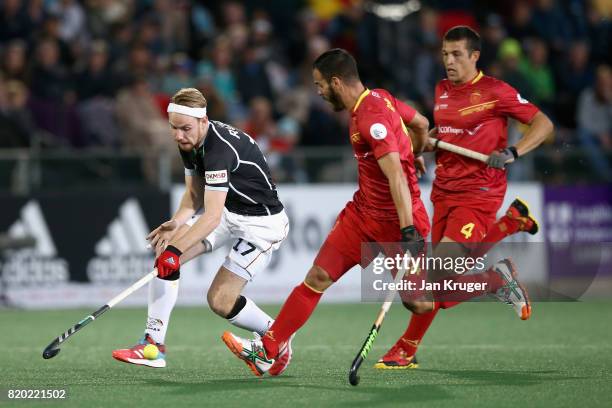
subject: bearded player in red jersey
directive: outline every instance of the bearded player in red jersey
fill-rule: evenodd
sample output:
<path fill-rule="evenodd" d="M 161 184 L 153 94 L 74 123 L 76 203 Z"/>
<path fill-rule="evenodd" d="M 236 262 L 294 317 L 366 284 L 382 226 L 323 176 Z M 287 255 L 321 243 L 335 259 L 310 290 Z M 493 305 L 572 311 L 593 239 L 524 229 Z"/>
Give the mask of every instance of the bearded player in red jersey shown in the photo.
<path fill-rule="evenodd" d="M 241 338 L 229 332 L 223 334 L 223 340 L 233 353 L 245 362 L 258 377 L 268 371 L 277 358 L 286 365 L 291 353 L 286 351 L 291 337 L 306 322 L 317 305 L 324 291 L 355 265 L 362 264 L 361 242 L 402 242 L 414 256 L 421 251 L 430 228 L 427 212 L 421 200 L 414 163 L 410 132 L 415 142 L 414 150 L 420 152 L 427 140 L 428 120 L 383 89 L 367 90 L 360 80 L 354 58 L 345 50 L 333 49 L 320 55 L 314 63 L 313 78 L 319 94 L 337 111 L 349 110 L 351 114 L 350 127 L 350 140 L 358 162 L 359 188 L 352 199 L 342 211 L 317 256 L 303 283 L 297 286 L 289 296 L 275 321 L 263 338 L 251 340 Z M 406 300 L 404 304 L 414 312 L 420 312 L 418 300 Z"/>
<path fill-rule="evenodd" d="M 489 155 L 487 164 L 443 150 L 436 151 L 436 175 L 431 194 L 434 210 L 432 232 L 433 256 L 442 258 L 464 256 L 479 257 L 504 238 L 521 230 L 535 235 L 538 228 L 525 203 L 516 199 L 502 218 L 496 221 L 496 214 L 502 204 L 507 187 L 505 166 L 539 146 L 554 129 L 548 117 L 535 106 L 522 98 L 516 90 L 503 81 L 484 75 L 476 66 L 480 53 L 480 36 L 468 26 L 458 26 L 449 30 L 443 38 L 442 55 L 447 77 L 436 85 L 434 119 L 438 139 Z M 504 260 L 495 265 L 495 273 L 461 276 L 456 280 L 488 282 L 486 291 L 461 294 L 459 301 L 489 293 L 512 305 L 522 320 L 530 318 L 531 308 L 525 289 L 517 282 L 515 268 L 510 260 Z M 442 299 L 433 303 L 433 309 L 427 313 L 413 315 L 406 331 L 395 344 L 376 364 L 375 368 L 388 369 L 416 368 L 415 353 L 424 335 L 440 308 L 452 307 L 460 302 Z M 507 147 L 507 122 L 510 117 L 530 126 L 515 146 Z"/>

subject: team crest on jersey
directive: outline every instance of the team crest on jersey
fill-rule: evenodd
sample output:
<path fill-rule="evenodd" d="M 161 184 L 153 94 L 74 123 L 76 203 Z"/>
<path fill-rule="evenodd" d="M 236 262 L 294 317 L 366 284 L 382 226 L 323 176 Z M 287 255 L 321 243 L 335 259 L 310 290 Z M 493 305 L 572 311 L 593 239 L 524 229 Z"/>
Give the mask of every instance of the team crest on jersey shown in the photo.
<path fill-rule="evenodd" d="M 469 102 L 472 104 L 476 104 L 480 102 L 482 96 L 480 92 L 479 91 L 476 91 L 472 92 L 469 98 Z"/>
<path fill-rule="evenodd" d="M 383 124 L 379 123 L 375 123 L 371 125 L 370 129 L 370 133 L 373 138 L 377 140 L 381 140 L 385 138 L 387 135 L 387 130 L 385 126 Z"/>
<path fill-rule="evenodd" d="M 219 184 L 226 183 L 228 180 L 227 170 L 220 170 L 218 171 L 206 171 L 205 174 L 205 179 L 207 184 Z"/>

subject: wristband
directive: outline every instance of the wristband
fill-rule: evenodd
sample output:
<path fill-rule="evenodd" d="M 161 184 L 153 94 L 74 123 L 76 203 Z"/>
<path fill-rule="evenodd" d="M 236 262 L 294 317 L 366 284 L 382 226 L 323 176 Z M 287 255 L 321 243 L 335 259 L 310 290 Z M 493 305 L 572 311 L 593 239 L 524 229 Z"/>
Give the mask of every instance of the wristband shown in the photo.
<path fill-rule="evenodd" d="M 165 250 L 173 253 L 179 257 L 182 255 L 182 251 L 181 251 L 177 248 L 174 246 L 171 245 L 167 246 Z"/>
<path fill-rule="evenodd" d="M 516 147 L 512 146 L 508 147 L 509 148 L 507 149 L 512 153 L 515 160 L 519 157 Z"/>

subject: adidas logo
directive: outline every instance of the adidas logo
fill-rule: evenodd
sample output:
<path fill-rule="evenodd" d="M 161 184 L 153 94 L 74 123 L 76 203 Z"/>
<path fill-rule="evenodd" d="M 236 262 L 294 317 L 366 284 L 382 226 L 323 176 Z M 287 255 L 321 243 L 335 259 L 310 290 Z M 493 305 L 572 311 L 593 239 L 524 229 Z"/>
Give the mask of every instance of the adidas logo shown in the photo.
<path fill-rule="evenodd" d="M 87 266 L 87 274 L 90 281 L 97 284 L 123 284 L 139 278 L 151 270 L 153 266 L 153 254 L 147 250 L 145 238 L 149 231 L 141 206 L 136 199 L 130 198 L 119 207 L 118 216 L 109 224 L 106 234 L 95 244 L 94 251 L 96 256 L 91 259 Z"/>
<path fill-rule="evenodd" d="M 170 264 L 175 265 L 175 262 L 173 257 L 168 257 L 165 261 Z"/>
<path fill-rule="evenodd" d="M 446 91 L 438 98 L 443 99 L 447 99 L 448 97 L 448 95 Z"/>
<path fill-rule="evenodd" d="M 2 278 L 7 286 L 28 286 L 55 285 L 69 281 L 69 269 L 67 260 L 58 257 L 58 253 L 39 203 L 32 199 L 21 209 L 19 217 L 8 229 L 7 235 L 14 239 L 34 238 L 36 244 L 31 248 L 27 248 L 14 251 L 10 253 L 6 260 L 1 266 Z"/>
<path fill-rule="evenodd" d="M 33 251 L 38 255 L 42 256 L 51 257 L 56 256 L 57 251 L 40 207 L 37 201 L 29 201 L 21 210 L 19 219 L 12 225 L 8 228 L 8 236 L 15 239 L 20 239 L 29 237 L 33 237 L 36 243 Z"/>
<path fill-rule="evenodd" d="M 109 224 L 106 235 L 95 245 L 95 253 L 100 256 L 148 254 L 145 245 L 145 238 L 149 232 L 142 210 L 137 200 L 132 198 L 127 200 L 119 209 L 119 216 Z"/>

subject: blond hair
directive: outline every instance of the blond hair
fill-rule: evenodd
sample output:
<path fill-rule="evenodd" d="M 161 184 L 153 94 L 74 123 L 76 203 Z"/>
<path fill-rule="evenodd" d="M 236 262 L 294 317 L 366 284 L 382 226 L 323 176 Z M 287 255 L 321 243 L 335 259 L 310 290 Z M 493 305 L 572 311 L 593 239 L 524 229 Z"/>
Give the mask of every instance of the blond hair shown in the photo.
<path fill-rule="evenodd" d="M 172 96 L 171 102 L 175 104 L 195 108 L 204 108 L 207 106 L 207 102 L 202 93 L 198 89 L 194 88 L 182 88 Z"/>

